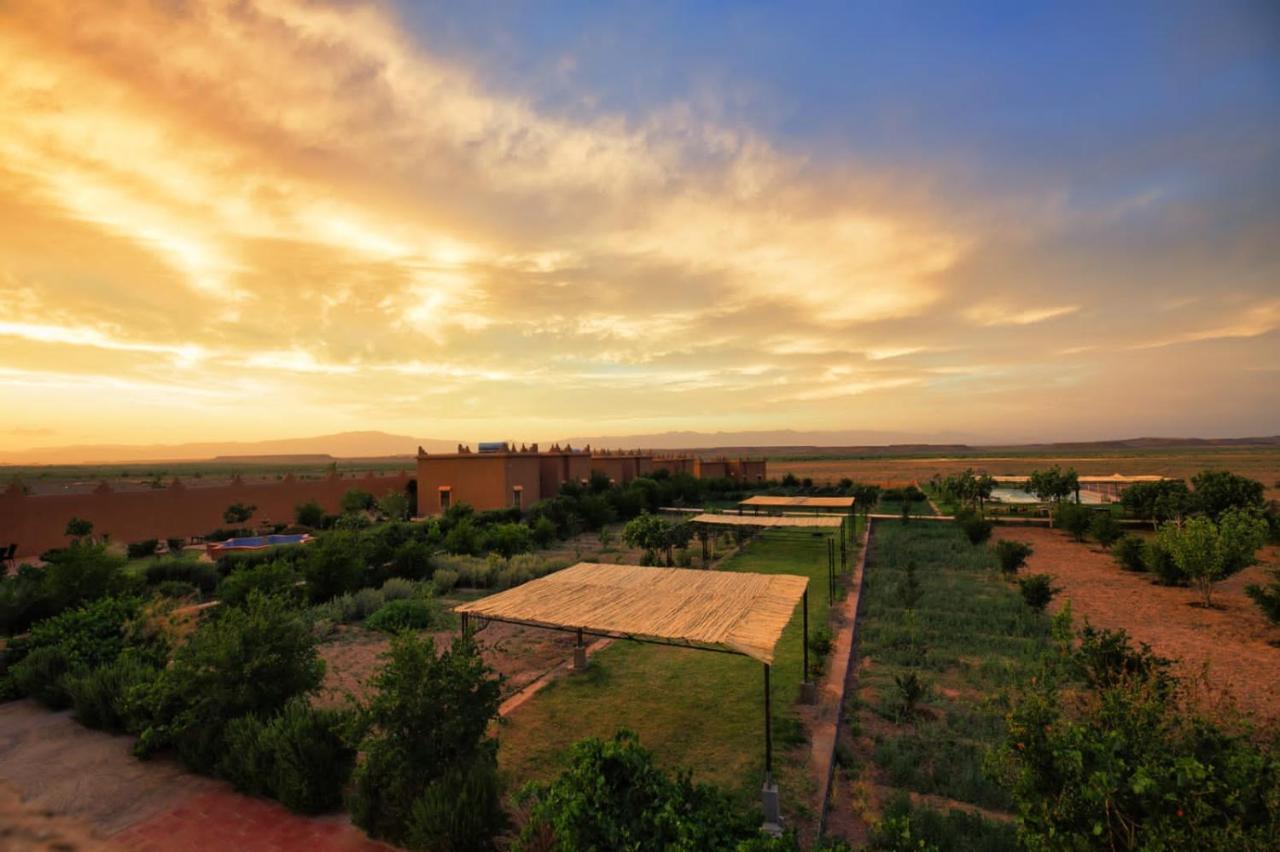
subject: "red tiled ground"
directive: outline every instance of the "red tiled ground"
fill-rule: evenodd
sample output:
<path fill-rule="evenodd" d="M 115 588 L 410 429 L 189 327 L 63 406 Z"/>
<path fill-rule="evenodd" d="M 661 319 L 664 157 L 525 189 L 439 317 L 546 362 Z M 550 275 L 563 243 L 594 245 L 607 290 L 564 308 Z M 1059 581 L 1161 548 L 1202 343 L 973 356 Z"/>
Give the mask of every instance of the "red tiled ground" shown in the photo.
<path fill-rule="evenodd" d="M 129 827 L 109 838 L 116 845 L 141 852 L 169 852 L 176 849 L 233 850 L 248 852 L 352 852 L 365 850 L 383 852 L 391 847 L 370 840 L 342 816 L 308 817 L 293 814 L 275 802 L 244 796 L 228 790 L 194 794 L 182 800 L 169 810 Z"/>

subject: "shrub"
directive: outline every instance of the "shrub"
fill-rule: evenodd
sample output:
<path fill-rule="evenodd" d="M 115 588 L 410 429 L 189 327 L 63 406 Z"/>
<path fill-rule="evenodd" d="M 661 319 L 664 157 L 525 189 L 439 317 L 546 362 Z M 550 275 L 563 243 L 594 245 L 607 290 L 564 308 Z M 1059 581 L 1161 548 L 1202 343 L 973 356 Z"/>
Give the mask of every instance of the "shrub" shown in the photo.
<path fill-rule="evenodd" d="M 956 521 L 970 542 L 975 545 L 981 544 L 990 538 L 993 527 L 992 523 L 975 511 L 966 509 L 955 513 Z"/>
<path fill-rule="evenodd" d="M 438 655 L 433 639 L 406 632 L 395 635 L 383 666 L 371 679 L 373 694 L 364 713 L 369 733 L 360 745 L 365 758 L 355 771 L 349 805 L 354 823 L 376 837 L 402 843 L 407 837 L 413 807 L 430 785 L 453 769 L 469 766 L 483 755 L 492 755 L 495 746 L 486 736 L 491 721 L 496 717 L 501 695 L 501 680 L 483 660 L 469 636 L 456 637 L 450 647 Z"/>
<path fill-rule="evenodd" d="M 571 749 L 568 768 L 550 785 L 530 785 L 521 792 L 521 799 L 531 805 L 528 821 L 514 847 L 518 850 L 637 849 L 731 849 L 759 834 L 758 816 L 744 809 L 719 790 L 706 784 L 694 784 L 687 770 L 668 775 L 655 765 L 652 754 L 641 746 L 634 732 L 620 731 L 609 740 L 591 738 L 576 743 Z"/>
<path fill-rule="evenodd" d="M 482 553 L 484 544 L 484 536 L 472 519 L 468 517 L 457 522 L 444 537 L 444 547 L 450 554 L 473 555 Z"/>
<path fill-rule="evenodd" d="M 1025 564 L 1026 560 L 1033 552 L 1032 546 L 1025 542 L 1006 540 L 1001 540 L 995 543 L 994 550 L 1002 571 L 1007 574 L 1014 574 Z"/>
<path fill-rule="evenodd" d="M 953 808 L 945 813 L 922 806 L 913 806 L 907 792 L 900 790 L 888 800 L 883 810 L 881 821 L 874 826 L 866 848 L 880 852 L 903 852 L 925 850 L 944 852 L 1001 852 L 1017 848 L 1014 824 L 985 819 L 981 815 Z"/>
<path fill-rule="evenodd" d="M 70 697 L 66 688 L 65 679 L 71 668 L 66 652 L 58 645 L 35 648 L 9 670 L 19 694 L 30 696 L 51 709 L 62 709 L 70 705 Z"/>
<path fill-rule="evenodd" d="M 265 720 L 253 714 L 235 719 L 226 726 L 226 749 L 217 766 L 218 773 L 229 780 L 241 791 L 274 797 L 294 812 L 313 814 L 334 810 L 340 806 L 344 788 L 355 764 L 355 749 L 348 743 L 346 734 L 353 724 L 350 712 L 312 708 L 305 697 L 299 696 L 289 700 L 278 714 Z"/>
<path fill-rule="evenodd" d="M 66 687 L 77 721 L 88 727 L 115 733 L 137 733 L 139 720 L 134 704 L 136 695 L 159 677 L 160 669 L 142 655 L 126 652 L 114 661 L 86 672 L 67 676 Z"/>
<path fill-rule="evenodd" d="M 301 599 L 303 592 L 297 585 L 299 578 L 297 571 L 290 565 L 282 561 L 274 561 L 234 571 L 224 578 L 217 588 L 217 597 L 226 605 L 238 606 L 246 602 L 251 594 L 256 591 L 264 595 L 279 595 L 296 601 Z"/>
<path fill-rule="evenodd" d="M 391 560 L 391 572 L 395 577 L 416 580 L 429 577 L 432 573 L 432 547 L 424 541 L 406 541 L 397 547 Z"/>
<path fill-rule="evenodd" d="M 1144 563 L 1149 571 L 1155 574 L 1161 584 L 1171 586 L 1183 586 L 1188 584 L 1188 578 L 1174 560 L 1172 555 L 1163 542 L 1157 539 L 1147 541 L 1144 550 Z"/>
<path fill-rule="evenodd" d="M 1089 533 L 1105 548 L 1110 548 L 1113 543 L 1123 535 L 1119 525 L 1111 511 L 1093 512 L 1093 517 L 1090 523 Z"/>
<path fill-rule="evenodd" d="M 1052 586 L 1053 576 L 1045 574 L 1035 574 L 1022 578 L 1018 581 L 1021 593 L 1025 603 L 1037 612 L 1042 612 L 1061 589 Z"/>
<path fill-rule="evenodd" d="M 300 567 L 307 582 L 307 589 L 312 601 L 318 602 L 330 599 L 340 594 L 358 589 L 364 584 L 367 560 L 362 539 L 358 533 L 348 530 L 336 530 L 320 537 L 315 543 L 306 546 Z"/>
<path fill-rule="evenodd" d="M 248 714 L 272 715 L 291 698 L 314 691 L 320 685 L 325 667 L 315 651 L 315 637 L 299 612 L 279 597 L 252 592 L 243 606 L 222 606 L 181 646 L 148 695 L 149 723 L 135 748 L 141 757 L 172 744 L 190 768 L 204 773 L 212 770 L 225 748 L 223 733 L 228 720 Z"/>
<path fill-rule="evenodd" d="M 1266 585 L 1252 584 L 1246 587 L 1245 592 L 1263 612 L 1267 619 L 1273 623 L 1280 623 L 1280 569 L 1272 568 L 1270 572 L 1270 580 Z"/>
<path fill-rule="evenodd" d="M 124 558 L 110 553 L 105 545 L 74 542 L 68 547 L 52 554 L 44 571 L 43 591 L 49 600 L 50 612 L 57 613 L 84 602 L 91 601 L 122 590 L 125 584 L 122 571 L 126 563 Z"/>
<path fill-rule="evenodd" d="M 200 597 L 200 590 L 191 583 L 177 580 L 170 580 L 159 583 L 155 588 L 156 593 L 163 597 L 178 599 L 195 598 Z"/>
<path fill-rule="evenodd" d="M 820 658 L 827 656 L 831 651 L 833 646 L 833 638 L 830 630 L 825 626 L 821 626 L 812 633 L 809 638 L 809 647 L 812 653 L 816 655 Z"/>
<path fill-rule="evenodd" d="M 1133 535 L 1124 535 L 1116 543 L 1112 550 L 1114 557 L 1123 569 L 1135 572 L 1144 572 L 1148 570 L 1145 553 L 1146 545 L 1141 537 Z"/>
<path fill-rule="evenodd" d="M 178 581 L 188 583 L 196 587 L 203 594 L 211 594 L 219 584 L 220 574 L 213 564 L 175 557 L 160 559 L 148 565 L 144 575 L 147 584 L 153 586 L 169 581 Z"/>
<path fill-rule="evenodd" d="M 489 755 L 481 754 L 464 767 L 452 767 L 441 777 L 429 783 L 422 794 L 412 805 L 407 830 L 407 844 L 410 849 L 434 852 L 483 852 L 494 848 L 493 836 L 506 828 L 507 818 L 502 806 L 501 789 L 495 760 Z"/>
<path fill-rule="evenodd" d="M 447 569 L 436 570 L 432 577 L 432 584 L 434 591 L 438 594 L 443 595 L 451 592 L 458 582 L 458 572 Z"/>
<path fill-rule="evenodd" d="M 143 541 L 131 543 L 127 545 L 126 552 L 129 559 L 139 559 L 155 555 L 159 543 L 157 539 L 149 539 Z"/>
<path fill-rule="evenodd" d="M 928 695 L 928 686 L 916 671 L 910 671 L 904 674 L 894 676 L 894 682 L 897 690 L 895 711 L 899 719 L 908 720 L 914 718 L 919 712 L 919 703 Z"/>
<path fill-rule="evenodd" d="M 1083 542 L 1092 522 L 1093 512 L 1085 506 L 1071 502 L 1060 502 L 1053 511 L 1053 524 L 1071 535 L 1076 541 Z"/>
<path fill-rule="evenodd" d="M 1159 541 L 1168 550 L 1181 573 L 1194 583 L 1201 594 L 1205 607 L 1211 606 L 1213 583 L 1253 562 L 1256 551 L 1266 541 L 1266 523 L 1251 513 L 1228 509 L 1222 513 L 1220 520 L 1216 523 L 1208 517 L 1193 517 L 1181 527 L 1166 525 L 1159 533 Z"/>
<path fill-rule="evenodd" d="M 314 529 L 320 528 L 324 525 L 325 512 L 322 506 L 316 501 L 308 501 L 295 506 L 295 520 L 298 525 Z"/>
<path fill-rule="evenodd" d="M 434 602 L 420 598 L 392 600 L 386 603 L 369 617 L 365 623 L 368 628 L 385 632 L 398 632 L 404 630 L 419 630 L 429 628 L 439 621 L 439 607 Z"/>
<path fill-rule="evenodd" d="M 488 529 L 484 539 L 484 549 L 501 554 L 504 558 L 509 558 L 519 553 L 524 553 L 533 549 L 534 542 L 530 528 L 522 523 L 505 523 L 493 526 Z"/>
<path fill-rule="evenodd" d="M 393 577 L 384 582 L 380 588 L 385 601 L 390 601 L 411 598 L 419 595 L 421 588 L 418 584 L 406 579 Z"/>

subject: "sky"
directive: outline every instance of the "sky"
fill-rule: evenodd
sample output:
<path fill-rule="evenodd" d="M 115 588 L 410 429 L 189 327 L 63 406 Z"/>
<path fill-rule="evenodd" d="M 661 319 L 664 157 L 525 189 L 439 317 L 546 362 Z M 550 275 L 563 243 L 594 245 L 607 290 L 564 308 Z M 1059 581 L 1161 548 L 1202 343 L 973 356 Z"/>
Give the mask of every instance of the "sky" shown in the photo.
<path fill-rule="evenodd" d="M 470 3 L 0 0 L 0 447 L 280 438 L 370 429 L 441 438 L 530 440 L 682 430 L 858 430 L 971 437 L 975 441 L 1104 439 L 1145 435 L 1221 437 L 1280 434 L 1280 7 L 1273 3 L 774 2 Z"/>

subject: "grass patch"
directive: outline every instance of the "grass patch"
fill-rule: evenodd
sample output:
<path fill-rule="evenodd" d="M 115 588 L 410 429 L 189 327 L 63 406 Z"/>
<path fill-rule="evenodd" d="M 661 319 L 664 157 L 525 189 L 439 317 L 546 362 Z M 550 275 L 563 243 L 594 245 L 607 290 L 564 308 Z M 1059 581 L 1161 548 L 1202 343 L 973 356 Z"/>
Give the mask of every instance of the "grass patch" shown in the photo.
<path fill-rule="evenodd" d="M 763 774 L 763 666 L 745 657 L 619 641 L 593 657 L 589 674 L 558 679 L 507 718 L 501 732 L 500 763 L 517 783 L 553 778 L 563 767 L 568 746 L 587 736 L 609 737 L 620 727 L 632 728 L 663 765 L 692 767 L 698 780 L 714 783 L 746 801 L 755 800 Z M 802 618 L 799 606 L 782 637 L 771 672 L 774 719 L 775 769 L 786 802 L 804 801 L 810 788 L 805 761 L 805 735 L 795 712 L 802 669 Z M 721 565 L 721 570 L 798 574 L 811 578 L 809 601 L 811 630 L 826 622 L 828 611 L 826 596 L 827 555 L 825 537 L 787 531 L 773 531 L 757 536 Z"/>
<path fill-rule="evenodd" d="M 935 795 L 991 810 L 1007 811 L 1012 807 L 1008 793 L 983 773 L 984 754 L 1003 738 L 1004 688 L 1031 677 L 1048 646 L 1050 619 L 1029 609 L 1017 591 L 1001 579 L 994 557 L 986 547 L 971 545 L 956 525 L 947 523 L 905 524 L 884 521 L 876 526 L 864 581 L 859 630 L 859 654 L 866 662 L 859 686 L 858 724 L 871 735 L 870 759 L 878 769 L 880 780 L 902 791 Z M 918 711 L 904 722 L 899 704 L 901 689 L 894 679 L 914 672 L 928 684 Z M 990 832 L 976 824 L 968 827 L 984 836 L 983 848 L 1012 848 L 1012 833 L 994 826 Z M 919 586 L 912 609 L 904 605 L 903 587 L 908 581 L 908 564 Z M 926 823 L 941 818 L 936 815 L 923 817 Z"/>
<path fill-rule="evenodd" d="M 878 514 L 888 514 L 896 517 L 901 516 L 903 501 L 884 499 L 879 499 L 875 505 L 874 512 Z M 913 516 L 931 516 L 937 514 L 927 500 L 913 501 L 908 504 L 910 506 L 909 513 Z"/>

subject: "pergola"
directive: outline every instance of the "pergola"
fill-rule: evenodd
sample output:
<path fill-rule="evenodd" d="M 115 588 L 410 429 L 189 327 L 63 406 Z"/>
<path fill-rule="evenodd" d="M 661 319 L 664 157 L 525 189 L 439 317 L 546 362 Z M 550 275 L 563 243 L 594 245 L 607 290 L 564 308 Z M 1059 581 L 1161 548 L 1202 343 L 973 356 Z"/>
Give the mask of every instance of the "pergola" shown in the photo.
<path fill-rule="evenodd" d="M 753 513 L 759 513 L 762 509 L 767 511 L 788 509 L 808 511 L 816 513 L 829 512 L 837 512 L 852 515 L 854 509 L 855 497 L 819 497 L 797 496 L 790 497 L 782 496 L 756 495 L 737 503 L 740 515 L 744 509 L 751 509 Z"/>
<path fill-rule="evenodd" d="M 808 676 L 808 578 L 793 575 L 727 572 L 590 563 L 580 563 L 509 590 L 457 606 L 464 633 L 471 630 L 471 619 L 503 622 L 577 633 L 575 668 L 586 666 L 584 636 L 591 635 L 746 656 L 763 663 L 765 771 L 763 801 L 766 825 L 779 822 L 778 791 L 772 775 L 772 748 L 770 674 L 775 648 L 798 603 L 803 603 L 803 682 Z"/>
<path fill-rule="evenodd" d="M 702 545 L 704 566 L 709 559 L 707 529 L 732 529 L 736 530 L 777 529 L 825 530 L 829 533 L 827 537 L 828 557 L 828 589 L 829 603 L 834 599 L 836 582 L 836 530 L 838 530 L 840 571 L 845 572 L 847 563 L 845 517 L 825 515 L 745 515 L 703 513 L 690 518 L 689 522 L 698 527 Z"/>

